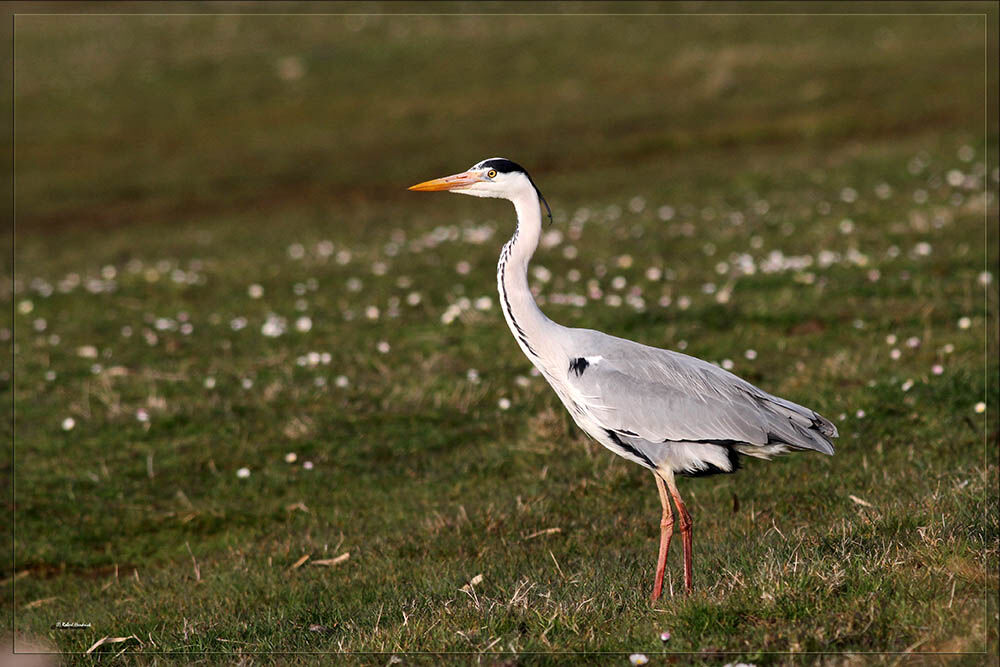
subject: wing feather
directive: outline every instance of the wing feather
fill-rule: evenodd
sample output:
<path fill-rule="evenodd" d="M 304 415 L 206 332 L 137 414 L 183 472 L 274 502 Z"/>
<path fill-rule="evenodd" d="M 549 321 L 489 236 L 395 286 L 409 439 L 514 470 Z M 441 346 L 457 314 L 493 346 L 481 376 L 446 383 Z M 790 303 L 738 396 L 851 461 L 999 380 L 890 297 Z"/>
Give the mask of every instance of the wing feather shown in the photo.
<path fill-rule="evenodd" d="M 721 444 L 744 444 L 762 447 L 778 445 L 833 454 L 831 439 L 837 436 L 836 426 L 810 409 L 769 394 L 731 373 L 701 360 L 679 353 L 647 346 L 593 331 L 577 330 L 582 335 L 574 342 L 583 353 L 573 359 L 567 373 L 567 383 L 572 398 L 584 407 L 592 417 L 607 428 L 654 442 L 709 442 Z M 573 362 L 580 358 L 594 361 L 573 366 Z"/>

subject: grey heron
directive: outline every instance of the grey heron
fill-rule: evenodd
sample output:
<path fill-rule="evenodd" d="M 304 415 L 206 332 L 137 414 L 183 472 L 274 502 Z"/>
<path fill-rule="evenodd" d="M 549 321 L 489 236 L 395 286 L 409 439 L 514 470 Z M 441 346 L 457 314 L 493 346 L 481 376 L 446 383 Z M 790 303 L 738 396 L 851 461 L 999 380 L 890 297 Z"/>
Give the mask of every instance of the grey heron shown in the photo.
<path fill-rule="evenodd" d="M 685 354 L 649 346 L 596 331 L 562 326 L 549 319 L 538 307 L 529 288 L 527 267 L 538 245 L 542 227 L 542 204 L 549 210 L 544 197 L 524 168 L 505 158 L 489 158 L 463 172 L 410 186 L 413 191 L 447 191 L 476 196 L 508 199 L 513 203 L 518 221 L 513 235 L 501 251 L 496 274 L 501 307 L 512 334 L 523 352 L 544 377 L 582 430 L 614 453 L 653 471 L 662 507 L 660 546 L 652 596 L 654 602 L 661 596 L 666 561 L 674 526 L 670 497 L 676 507 L 682 541 L 685 592 L 693 591 L 692 520 L 675 484 L 675 475 L 694 476 L 736 472 L 741 454 L 764 459 L 793 450 L 811 450 L 833 455 L 832 439 L 838 435 L 835 425 L 814 411 L 768 393 L 720 367 Z"/>

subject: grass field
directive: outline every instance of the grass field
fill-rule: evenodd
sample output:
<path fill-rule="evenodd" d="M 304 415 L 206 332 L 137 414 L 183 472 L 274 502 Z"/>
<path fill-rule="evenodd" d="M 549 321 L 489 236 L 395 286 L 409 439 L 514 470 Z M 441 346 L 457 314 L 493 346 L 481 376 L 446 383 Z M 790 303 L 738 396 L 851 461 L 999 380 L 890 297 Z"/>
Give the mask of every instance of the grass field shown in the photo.
<path fill-rule="evenodd" d="M 703 661 L 787 662 L 790 652 L 952 652 L 971 665 L 998 651 L 997 127 L 984 101 L 998 91 L 995 66 L 985 78 L 985 5 L 949 5 L 952 16 L 19 16 L 16 20 L 16 271 L 3 291 L 15 364 L 0 386 L 13 407 L 14 457 L 3 473 L 13 480 L 14 560 L 1 575 L 17 644 L 81 653 L 105 636 L 130 639 L 95 649 L 144 664 L 170 655 L 228 663 L 264 652 L 461 652 L 532 664 L 558 661 L 552 652 L 615 652 L 591 660 L 627 665 L 629 653 L 692 652 Z M 455 172 L 496 154 L 528 166 L 556 215 L 533 264 L 538 300 L 551 318 L 717 361 L 763 388 L 819 410 L 841 429 L 835 457 L 800 454 L 769 463 L 749 460 L 737 475 L 681 481 L 695 528 L 695 595 L 681 596 L 679 548 L 667 562 L 673 595 L 650 605 L 660 509 L 652 476 L 584 438 L 514 344 L 496 304 L 494 263 L 515 219 L 508 202 L 405 192 L 412 183 Z M 91 624 L 83 630 L 54 630 L 57 621 Z M 366 655 L 358 661 L 385 664 L 390 655 Z"/>

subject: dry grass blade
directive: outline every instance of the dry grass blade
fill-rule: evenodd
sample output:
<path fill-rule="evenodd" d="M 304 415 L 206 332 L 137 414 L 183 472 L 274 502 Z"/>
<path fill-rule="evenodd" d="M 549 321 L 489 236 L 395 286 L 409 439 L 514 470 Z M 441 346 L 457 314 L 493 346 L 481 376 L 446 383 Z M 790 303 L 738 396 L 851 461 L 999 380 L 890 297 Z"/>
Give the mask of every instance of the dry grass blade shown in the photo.
<path fill-rule="evenodd" d="M 460 590 L 464 592 L 468 593 L 472 591 L 473 587 L 479 584 L 483 581 L 483 574 L 477 574 L 466 584 L 462 586 Z"/>
<path fill-rule="evenodd" d="M 0 586 L 5 585 L 14 581 L 17 581 L 24 577 L 28 576 L 30 574 L 30 570 L 23 570 L 12 576 L 7 578 L 0 582 Z"/>
<path fill-rule="evenodd" d="M 554 534 L 561 533 L 561 528 L 557 527 L 552 527 L 535 532 L 523 538 L 524 540 L 528 540 L 544 535 Z"/>
<path fill-rule="evenodd" d="M 177 499 L 189 509 L 193 509 L 195 507 L 187 495 L 182 489 L 178 489 L 175 495 Z"/>
<path fill-rule="evenodd" d="M 127 641 L 130 639 L 140 640 L 134 635 L 130 635 L 125 637 L 114 637 L 106 636 L 96 641 L 86 652 L 88 655 L 92 653 L 101 646 L 107 644 L 119 643 Z"/>
<path fill-rule="evenodd" d="M 483 649 L 482 650 L 483 653 L 490 651 L 491 648 L 501 641 L 502 637 L 498 637 L 495 639 Z"/>
<path fill-rule="evenodd" d="M 927 642 L 928 638 L 923 638 L 907 647 L 892 663 L 892 667 L 900 664 L 909 655 L 923 644 Z"/>
<path fill-rule="evenodd" d="M 864 507 L 874 508 L 874 505 L 854 495 L 849 494 L 848 498 L 855 503 Z"/>
<path fill-rule="evenodd" d="M 58 595 L 46 598 L 38 599 L 28 603 L 22 608 L 26 609 L 32 609 L 43 605 L 58 599 Z"/>
<path fill-rule="evenodd" d="M 561 568 L 552 551 L 549 550 L 550 555 L 559 573 L 563 580 L 565 580 L 566 576 L 563 572 Z"/>
<path fill-rule="evenodd" d="M 350 555 L 350 552 L 346 552 L 338 556 L 330 559 L 322 559 L 313 561 L 313 565 L 329 566 L 333 566 L 341 563 L 349 559 Z"/>
<path fill-rule="evenodd" d="M 192 559 L 195 576 L 196 581 L 199 582 L 201 581 L 200 568 L 196 560 L 190 547 L 188 542 L 185 542 L 185 545 Z"/>

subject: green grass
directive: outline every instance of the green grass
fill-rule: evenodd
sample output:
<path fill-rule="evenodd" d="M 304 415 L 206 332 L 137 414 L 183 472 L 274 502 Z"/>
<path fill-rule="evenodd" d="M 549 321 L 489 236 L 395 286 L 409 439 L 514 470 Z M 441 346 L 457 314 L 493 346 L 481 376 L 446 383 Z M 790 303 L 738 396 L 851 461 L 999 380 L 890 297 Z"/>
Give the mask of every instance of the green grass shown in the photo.
<path fill-rule="evenodd" d="M 14 368 L 0 387 L 14 406 L 13 506 L 15 563 L 3 569 L 16 641 L 81 653 L 103 636 L 139 638 L 96 649 L 146 663 L 162 652 L 225 662 L 258 652 L 502 652 L 530 665 L 566 652 L 693 652 L 705 660 L 785 661 L 782 652 L 997 652 L 997 165 L 995 118 L 986 140 L 984 94 L 997 95 L 996 69 L 983 81 L 983 16 L 368 16 L 17 17 L 16 24 L 17 265 L 3 296 L 13 312 Z M 553 206 L 556 220 L 535 259 L 552 277 L 535 280 L 551 318 L 728 364 L 762 388 L 818 409 L 842 430 L 835 457 L 801 454 L 768 463 L 749 460 L 740 474 L 680 482 L 695 522 L 696 594 L 681 596 L 679 548 L 667 563 L 672 595 L 650 605 L 660 507 L 651 475 L 584 438 L 511 339 L 495 302 L 495 257 L 514 224 L 507 202 L 406 193 L 411 183 L 454 172 L 495 154 L 525 163 Z M 578 308 L 565 295 L 586 295 L 593 279 L 604 294 Z M 272 312 L 288 323 L 282 336 L 262 335 Z M 450 325 L 441 316 L 464 298 L 470 303 Z M 81 632 L 51 629 L 57 621 L 91 623 Z M 734 270 L 742 254 L 753 262 L 753 274 Z M 312 563 L 350 553 L 332 567 Z"/>

